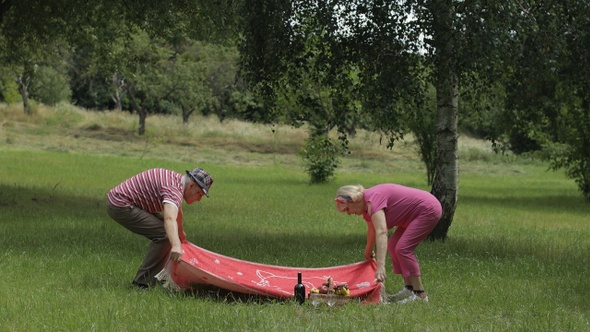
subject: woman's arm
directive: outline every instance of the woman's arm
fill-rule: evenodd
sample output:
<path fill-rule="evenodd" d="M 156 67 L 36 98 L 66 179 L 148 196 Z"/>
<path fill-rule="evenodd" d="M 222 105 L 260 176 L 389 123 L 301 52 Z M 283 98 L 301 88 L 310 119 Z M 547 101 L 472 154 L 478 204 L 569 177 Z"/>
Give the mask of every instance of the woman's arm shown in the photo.
<path fill-rule="evenodd" d="M 373 251 L 375 243 L 375 231 L 372 222 L 367 222 L 367 242 L 364 254 L 365 259 L 370 259 L 374 258 L 374 251 Z"/>
<path fill-rule="evenodd" d="M 375 243 L 376 247 L 376 260 L 377 264 L 376 279 L 379 281 L 383 282 L 386 276 L 385 267 L 385 260 L 387 253 L 387 249 L 388 233 L 386 223 L 385 215 L 383 210 L 379 210 L 371 216 L 374 234 Z"/>

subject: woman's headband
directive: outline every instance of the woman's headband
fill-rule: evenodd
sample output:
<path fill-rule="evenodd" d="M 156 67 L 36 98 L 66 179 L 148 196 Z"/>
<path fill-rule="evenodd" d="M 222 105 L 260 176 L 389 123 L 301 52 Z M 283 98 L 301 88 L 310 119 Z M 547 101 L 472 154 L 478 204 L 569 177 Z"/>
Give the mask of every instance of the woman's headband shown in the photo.
<path fill-rule="evenodd" d="M 347 203 L 353 200 L 352 199 L 350 196 L 346 195 L 338 195 L 335 199 L 336 202 L 339 203 Z"/>

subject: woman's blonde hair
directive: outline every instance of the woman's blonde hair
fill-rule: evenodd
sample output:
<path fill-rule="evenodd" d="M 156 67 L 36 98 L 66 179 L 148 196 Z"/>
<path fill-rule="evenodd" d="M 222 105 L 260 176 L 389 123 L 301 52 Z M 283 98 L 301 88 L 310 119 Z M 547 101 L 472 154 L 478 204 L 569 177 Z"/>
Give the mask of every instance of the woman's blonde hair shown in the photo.
<path fill-rule="evenodd" d="M 339 197 L 343 198 L 347 201 L 349 197 L 352 202 L 356 202 L 362 199 L 365 188 L 362 185 L 358 184 L 356 185 L 348 185 L 340 187 L 337 192 L 336 196 Z"/>

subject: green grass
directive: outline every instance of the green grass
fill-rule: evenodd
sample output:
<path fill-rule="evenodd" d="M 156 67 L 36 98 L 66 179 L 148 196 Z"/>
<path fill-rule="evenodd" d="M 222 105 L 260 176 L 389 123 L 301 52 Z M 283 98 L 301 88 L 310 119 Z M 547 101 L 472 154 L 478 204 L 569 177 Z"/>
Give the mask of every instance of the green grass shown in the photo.
<path fill-rule="evenodd" d="M 171 150 L 172 143 L 158 142 L 145 154 L 131 141 L 109 140 L 104 137 L 78 137 L 46 124 L 41 137 L 37 129 L 25 134 L 21 126 L 39 120 L 31 119 L 5 121 L 0 130 L 0 318 L 0 331 L 270 331 L 274 330 L 321 331 L 584 331 L 590 330 L 590 279 L 590 205 L 583 200 L 574 183 L 561 173 L 547 172 L 545 164 L 512 158 L 505 158 L 465 149 L 473 158 L 461 162 L 459 202 L 447 242 L 424 242 L 417 249 L 430 302 L 402 306 L 350 304 L 340 308 L 317 308 L 288 301 L 236 301 L 222 293 L 178 294 L 159 288 L 148 291 L 136 291 L 129 284 L 145 252 L 147 241 L 123 229 L 108 217 L 104 208 L 105 194 L 110 188 L 133 174 L 151 167 L 165 167 L 180 171 L 199 165 L 211 172 L 215 179 L 210 198 L 183 208 L 189 241 L 216 252 L 251 261 L 290 266 L 315 267 L 345 264 L 361 260 L 365 242 L 365 225 L 361 218 L 337 213 L 331 200 L 338 186 L 359 182 L 366 186 L 391 181 L 426 189 L 423 171 L 406 150 L 386 152 L 365 143 L 364 150 L 346 160 L 333 183 L 310 186 L 307 176 L 286 152 L 270 152 L 240 151 L 241 164 L 232 153 L 235 143 L 216 146 L 217 155 L 197 148 L 192 157 L 184 152 L 192 146 Z M 392 292 L 401 288 L 401 282 L 388 265 L 387 289 Z M 87 117 L 69 116 L 69 127 L 87 126 Z M 115 125 L 103 118 L 100 133 Z M 259 144 L 272 145 L 272 140 L 260 142 L 262 135 L 251 134 Z M 293 139 L 285 136 L 284 143 L 295 144 Z M 166 139 L 177 142 L 182 138 L 173 136 Z M 242 137 L 244 147 L 250 141 Z"/>

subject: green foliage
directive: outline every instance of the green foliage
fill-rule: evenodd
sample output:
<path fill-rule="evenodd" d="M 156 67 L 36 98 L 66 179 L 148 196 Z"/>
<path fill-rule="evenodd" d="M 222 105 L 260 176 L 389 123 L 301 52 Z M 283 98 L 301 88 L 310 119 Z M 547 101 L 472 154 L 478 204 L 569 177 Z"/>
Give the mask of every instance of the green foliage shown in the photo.
<path fill-rule="evenodd" d="M 0 68 L 0 100 L 8 104 L 10 104 L 23 101 L 19 93 L 17 84 L 14 76 L 8 68 Z"/>
<path fill-rule="evenodd" d="M 194 57 L 194 61 L 203 69 L 202 88 L 207 91 L 205 106 L 200 109 L 201 114 L 207 115 L 212 113 L 217 115 L 222 120 L 228 118 L 241 118 L 240 111 L 235 108 L 233 96 L 243 93 L 244 88 L 236 78 L 237 72 L 237 65 L 238 55 L 236 47 L 216 44 L 199 42 L 192 45 Z"/>
<path fill-rule="evenodd" d="M 33 81 L 30 88 L 30 94 L 32 98 L 46 105 L 55 105 L 61 102 L 70 102 L 71 95 L 72 93 L 70 89 L 68 79 L 54 68 L 45 66 L 41 66 L 37 70 Z"/>
<path fill-rule="evenodd" d="M 188 50 L 178 50 L 179 54 L 167 59 L 162 59 L 161 66 L 161 71 L 158 82 L 161 99 L 160 103 L 164 102 L 173 105 L 181 110 L 183 122 L 187 124 L 190 115 L 196 111 L 202 111 L 211 100 L 212 96 L 211 89 L 207 81 L 207 69 L 202 61 L 197 61 L 198 58 Z"/>
<path fill-rule="evenodd" d="M 542 150 L 538 154 L 551 161 L 551 168 L 556 169 L 564 168 L 569 176 L 575 180 L 584 196 L 590 200 L 590 174 L 588 173 L 590 157 L 590 92 L 590 86 L 587 79 L 590 73 L 589 56 L 590 36 L 588 26 L 588 16 L 590 12 L 590 3 L 575 0 L 560 2 L 538 2 L 531 4 L 530 14 L 534 19 L 526 32 L 521 53 L 517 57 L 518 61 L 513 73 L 507 79 L 506 122 L 512 125 L 505 130 L 509 147 L 517 152 L 532 150 Z"/>
<path fill-rule="evenodd" d="M 434 181 L 436 168 L 436 155 L 437 151 L 436 146 L 437 121 L 438 117 L 436 103 L 436 95 L 432 86 L 431 86 L 425 99 L 412 103 L 403 103 L 401 107 L 405 110 L 406 124 L 413 134 L 415 139 L 420 157 L 426 169 L 427 185 L 432 185 Z"/>
<path fill-rule="evenodd" d="M 300 150 L 299 155 L 303 160 L 305 170 L 310 176 L 311 183 L 322 183 L 333 179 L 334 173 L 340 162 L 340 156 L 342 156 L 343 148 L 332 141 L 328 135 L 315 135 L 306 140 L 304 147 Z"/>
<path fill-rule="evenodd" d="M 544 159 L 550 161 L 552 170 L 565 169 L 568 177 L 574 179 L 579 189 L 587 200 L 590 202 L 590 109 L 581 107 L 572 106 L 572 108 L 566 109 L 562 109 L 558 119 L 553 119 L 553 121 L 559 121 L 560 128 L 558 141 L 549 139 L 546 134 L 537 132 L 533 137 L 539 141 L 543 142 L 543 148 L 540 154 Z"/>
<path fill-rule="evenodd" d="M 270 122 L 266 112 L 264 111 L 263 106 L 250 91 L 233 91 L 230 95 L 229 101 L 233 106 L 235 112 L 234 116 L 239 119 L 241 119 L 252 122 L 259 122 L 266 123 Z"/>
<path fill-rule="evenodd" d="M 505 87 L 500 81 L 490 86 L 477 78 L 477 75 L 473 75 L 470 79 L 465 80 L 461 87 L 461 101 L 459 105 L 459 111 L 461 115 L 459 119 L 459 128 L 461 132 L 477 138 L 486 139 L 490 139 L 497 138 L 499 134 L 504 132 L 513 125 L 512 120 L 504 116 L 506 92 Z"/>
<path fill-rule="evenodd" d="M 343 36 L 338 31 L 335 20 L 330 20 L 335 10 L 325 3 L 313 4 L 304 0 L 293 3 L 286 1 L 270 2 L 262 0 L 254 4 L 244 3 L 245 23 L 245 32 L 244 39 L 240 44 L 240 53 L 241 75 L 250 85 L 254 93 L 264 101 L 265 108 L 270 112 L 277 112 L 267 117 L 271 119 L 286 119 L 290 123 L 297 126 L 307 124 L 319 135 L 325 134 L 335 127 L 342 133 L 354 134 L 356 129 L 364 127 L 368 122 L 362 114 L 362 106 L 356 95 L 359 85 L 358 66 L 347 58 L 349 51 L 347 44 L 340 41 Z"/>
<path fill-rule="evenodd" d="M 74 101 L 84 107 L 100 109 L 125 107 L 143 116 L 139 128 L 143 130 L 146 114 L 168 111 L 158 101 L 167 97 L 180 105 L 168 109 L 182 109 L 185 121 L 192 112 L 213 104 L 209 84 L 201 84 L 206 80 L 202 68 L 181 68 L 177 71 L 163 69 L 168 63 L 160 62 L 163 48 L 172 52 L 166 56 L 170 63 L 176 58 L 172 54 L 184 57 L 180 48 L 197 40 L 204 40 L 232 46 L 236 33 L 237 16 L 235 10 L 236 3 L 232 1 L 200 1 L 125 3 L 102 1 L 84 3 L 68 0 L 56 0 L 49 6 L 42 5 L 35 1 L 24 0 L 20 1 L 7 1 L 2 4 L 0 35 L 1 62 L 16 69 L 16 74 L 28 83 L 31 79 L 30 75 L 26 75 L 25 64 L 50 66 L 64 60 L 68 61 Z M 32 98 L 51 105 L 67 98 L 69 94 L 59 76 L 51 73 L 42 75 L 43 81 L 33 84 Z M 222 69 L 215 73 L 234 75 L 236 70 L 231 66 L 223 68 L 226 64 L 223 59 L 218 61 Z M 218 95 L 226 99 L 220 102 L 224 113 L 233 113 L 225 106 L 229 95 Z M 138 42 L 144 41 L 158 47 L 140 49 Z M 214 75 L 211 80 L 220 87 L 225 87 L 225 82 L 218 82 Z M 55 45 L 67 44 L 67 48 L 57 50 Z M 165 90 L 174 84 L 173 93 Z M 199 84 L 192 84 L 191 77 Z M 200 59 L 191 59 L 196 63 Z"/>
<path fill-rule="evenodd" d="M 303 161 L 312 183 L 325 182 L 332 178 L 346 146 L 339 147 L 329 139 L 328 134 L 335 127 L 345 141 L 347 135 L 353 135 L 357 128 L 363 128 L 368 122 L 362 115 L 361 103 L 355 99 L 355 93 L 359 80 L 357 73 L 359 68 L 345 58 L 346 46 L 338 42 L 339 34 L 322 25 L 325 16 L 313 14 L 312 6 L 295 6 L 304 13 L 297 20 L 297 24 L 288 28 L 276 18 L 292 15 L 288 2 L 278 2 L 270 6 L 254 6 L 247 9 L 248 19 L 267 16 L 267 20 L 254 22 L 245 28 L 266 30 L 273 36 L 277 34 L 292 41 L 288 43 L 283 39 L 268 38 L 257 39 L 258 32 L 245 36 L 245 40 L 241 45 L 242 76 L 253 86 L 258 97 L 262 99 L 267 110 L 275 113 L 264 117 L 271 119 L 283 119 L 296 127 L 305 126 L 309 128 L 310 138 L 299 153 Z M 271 54 L 267 53 L 269 47 L 278 53 Z M 323 10 L 328 8 L 321 4 Z"/>

